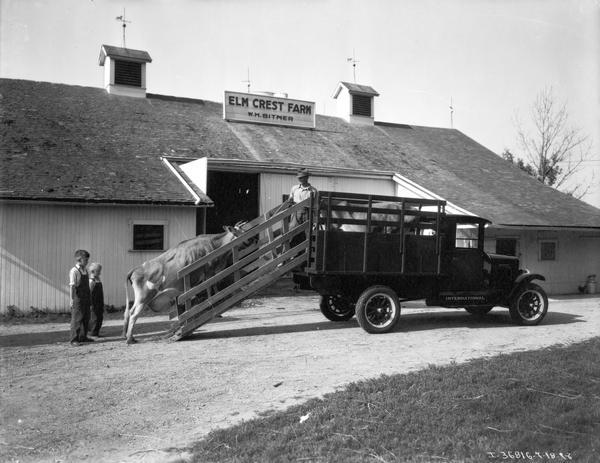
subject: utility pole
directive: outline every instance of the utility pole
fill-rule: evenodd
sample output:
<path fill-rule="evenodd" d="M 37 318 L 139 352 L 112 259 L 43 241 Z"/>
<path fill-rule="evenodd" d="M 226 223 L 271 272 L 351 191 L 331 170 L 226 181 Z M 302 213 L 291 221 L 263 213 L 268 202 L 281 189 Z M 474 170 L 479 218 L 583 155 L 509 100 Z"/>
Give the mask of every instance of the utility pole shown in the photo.
<path fill-rule="evenodd" d="M 122 47 L 126 49 L 126 25 L 132 22 L 125 19 L 125 8 L 123 8 L 123 14 L 119 16 L 116 17 L 116 20 L 121 22 L 122 24 Z"/>
<path fill-rule="evenodd" d="M 450 107 L 449 105 L 450 113 L 450 120 L 451 128 L 453 128 L 453 115 L 454 109 L 452 100 L 452 96 L 450 99 Z"/>

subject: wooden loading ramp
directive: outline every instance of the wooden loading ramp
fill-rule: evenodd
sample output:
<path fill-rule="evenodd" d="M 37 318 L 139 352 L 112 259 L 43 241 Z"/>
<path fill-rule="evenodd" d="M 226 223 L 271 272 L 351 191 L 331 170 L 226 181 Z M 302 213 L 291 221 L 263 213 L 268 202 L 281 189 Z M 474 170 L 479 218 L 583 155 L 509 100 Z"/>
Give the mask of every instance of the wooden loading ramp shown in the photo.
<path fill-rule="evenodd" d="M 178 272 L 178 278 L 183 279 L 184 291 L 179 297 L 169 315 L 173 321 L 168 336 L 169 340 L 180 340 L 190 335 L 198 328 L 269 285 L 293 269 L 307 262 L 310 244 L 309 220 L 290 228 L 290 218 L 297 213 L 311 207 L 309 198 L 282 211 L 280 206 L 242 226 L 243 233 L 229 243 L 219 248 L 187 266 Z M 200 274 L 204 274 L 207 278 L 194 286 L 194 277 Z M 292 238 L 304 233 L 302 241 L 292 247 Z M 225 268 L 217 272 L 212 271 L 218 264 L 222 269 L 225 260 Z"/>

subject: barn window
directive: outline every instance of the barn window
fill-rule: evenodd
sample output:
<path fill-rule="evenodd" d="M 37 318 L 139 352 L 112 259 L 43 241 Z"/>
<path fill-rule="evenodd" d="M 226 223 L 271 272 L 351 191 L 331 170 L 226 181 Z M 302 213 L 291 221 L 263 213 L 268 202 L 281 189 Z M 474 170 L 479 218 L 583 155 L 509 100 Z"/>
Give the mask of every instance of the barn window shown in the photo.
<path fill-rule="evenodd" d="M 539 260 L 544 261 L 555 261 L 557 258 L 557 240 L 544 240 L 539 242 Z"/>
<path fill-rule="evenodd" d="M 142 87 L 142 64 L 140 63 L 119 60 L 115 60 L 115 84 L 133 86 L 138 87 Z"/>
<path fill-rule="evenodd" d="M 517 256 L 517 239 L 513 238 L 496 238 L 496 248 L 495 252 L 498 254 L 510 256 Z"/>
<path fill-rule="evenodd" d="M 159 251 L 165 249 L 165 224 L 159 223 L 134 223 L 132 227 L 133 233 L 133 244 L 132 249 L 135 251 L 144 251 L 148 250 L 151 251 L 155 250 Z"/>
<path fill-rule="evenodd" d="M 352 100 L 352 114 L 354 115 L 371 117 L 372 113 L 371 112 L 371 105 L 372 97 L 368 96 L 360 95 L 353 95 Z"/>

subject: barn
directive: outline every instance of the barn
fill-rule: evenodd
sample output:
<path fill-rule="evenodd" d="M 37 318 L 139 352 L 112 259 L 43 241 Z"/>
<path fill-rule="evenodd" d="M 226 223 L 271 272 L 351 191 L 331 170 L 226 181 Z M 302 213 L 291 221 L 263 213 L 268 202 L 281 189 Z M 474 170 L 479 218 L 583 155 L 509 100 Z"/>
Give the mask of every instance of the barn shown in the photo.
<path fill-rule="evenodd" d="M 152 60 L 147 52 L 102 45 L 99 60 L 105 75 L 105 88 L 97 88 L 0 78 L 1 160 L 0 187 L 0 312 L 67 311 L 69 304 L 67 275 L 75 249 L 84 248 L 92 253 L 91 260 L 102 263 L 106 303 L 117 306 L 124 305 L 124 280 L 128 269 L 195 234 L 220 232 L 222 226 L 253 218 L 281 203 L 295 182 L 295 172 L 300 166 L 311 170 L 311 182 L 317 189 L 416 197 L 443 198 L 449 202 L 449 211 L 482 216 L 492 221 L 486 237 L 486 251 L 519 255 L 524 266 L 546 275 L 545 289 L 551 294 L 576 293 L 589 275 L 600 273 L 600 210 L 537 182 L 458 130 L 377 121 L 375 111 L 375 98 L 385 98 L 371 87 L 347 82 L 331 83 L 339 117 L 316 115 L 314 103 L 290 99 L 286 95 L 225 92 L 223 103 L 146 93 L 146 74 Z"/>

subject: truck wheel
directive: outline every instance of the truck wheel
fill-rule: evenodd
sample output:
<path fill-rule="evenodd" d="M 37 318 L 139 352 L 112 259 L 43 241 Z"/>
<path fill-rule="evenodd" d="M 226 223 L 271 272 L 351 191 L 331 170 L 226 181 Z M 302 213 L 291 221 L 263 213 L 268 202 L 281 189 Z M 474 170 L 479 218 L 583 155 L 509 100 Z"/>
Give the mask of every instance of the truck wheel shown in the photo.
<path fill-rule="evenodd" d="M 391 288 L 384 286 L 374 286 L 365 290 L 359 298 L 356 304 L 356 315 L 360 326 L 366 331 L 370 333 L 384 333 L 392 330 L 400 316 L 401 307 L 396 294 Z"/>
<path fill-rule="evenodd" d="M 548 307 L 548 299 L 546 293 L 539 285 L 533 283 L 529 283 L 522 286 L 510 304 L 509 308 L 510 316 L 515 323 L 522 325 L 536 325 L 540 323 L 547 313 Z"/>
<path fill-rule="evenodd" d="M 465 307 L 465 310 L 469 313 L 475 316 L 483 316 L 490 312 L 492 310 L 493 306 L 473 306 L 471 307 Z"/>
<path fill-rule="evenodd" d="M 320 301 L 320 309 L 322 313 L 328 320 L 337 322 L 338 321 L 346 321 L 351 319 L 355 313 L 355 306 L 348 298 L 342 295 L 322 295 Z"/>

